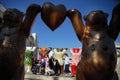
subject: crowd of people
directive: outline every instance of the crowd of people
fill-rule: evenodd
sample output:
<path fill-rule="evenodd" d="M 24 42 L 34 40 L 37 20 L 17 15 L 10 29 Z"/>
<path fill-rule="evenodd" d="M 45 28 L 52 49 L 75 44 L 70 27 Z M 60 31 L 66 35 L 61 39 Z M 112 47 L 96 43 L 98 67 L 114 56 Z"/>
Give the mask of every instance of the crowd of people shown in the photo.
<path fill-rule="evenodd" d="M 76 69 L 77 65 L 81 58 L 81 50 L 83 49 L 79 48 L 48 48 L 42 47 L 44 48 L 39 48 L 39 53 L 40 57 L 39 60 L 35 59 L 33 61 L 31 70 L 33 73 L 34 74 L 49 75 L 53 76 L 52 75 L 60 76 L 58 75 L 72 76 L 76 76 Z M 67 51 L 68 49 L 71 55 L 71 56 L 72 57 L 68 56 Z"/>

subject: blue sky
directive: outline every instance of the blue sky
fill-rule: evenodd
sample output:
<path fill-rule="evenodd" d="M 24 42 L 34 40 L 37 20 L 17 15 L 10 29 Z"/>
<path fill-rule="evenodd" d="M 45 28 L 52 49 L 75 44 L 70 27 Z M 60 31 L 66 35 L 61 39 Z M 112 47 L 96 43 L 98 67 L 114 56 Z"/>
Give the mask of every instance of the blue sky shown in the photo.
<path fill-rule="evenodd" d="M 38 43 L 39 41 L 38 46 L 41 47 L 46 47 L 63 48 L 69 48 L 78 47 L 82 47 L 82 44 L 78 39 L 75 33 L 71 23 L 69 19 L 67 17 L 64 22 L 64 23 L 61 24 L 59 28 L 58 27 L 55 31 L 51 31 L 42 20 L 40 16 L 42 15 L 40 14 L 38 14 L 35 21 L 31 31 L 31 33 L 37 33 L 38 37 Z M 61 4 L 65 5 L 66 9 L 68 10 L 74 8 L 80 11 L 82 15 L 82 16 L 87 15 L 90 11 L 95 10 L 103 10 L 103 11 L 108 13 L 109 15 L 108 20 L 108 24 L 111 18 L 111 15 L 113 7 L 117 4 L 119 3 L 112 0 L 0 0 L 1 3 L 7 8 L 16 8 L 25 13 L 25 11 L 30 4 L 34 3 L 39 4 L 42 8 L 42 5 L 46 2 L 50 2 L 54 4 L 55 5 Z M 116 42 L 120 42 L 120 33 L 119 36 L 116 41 Z M 84 23 L 84 20 L 83 21 Z"/>

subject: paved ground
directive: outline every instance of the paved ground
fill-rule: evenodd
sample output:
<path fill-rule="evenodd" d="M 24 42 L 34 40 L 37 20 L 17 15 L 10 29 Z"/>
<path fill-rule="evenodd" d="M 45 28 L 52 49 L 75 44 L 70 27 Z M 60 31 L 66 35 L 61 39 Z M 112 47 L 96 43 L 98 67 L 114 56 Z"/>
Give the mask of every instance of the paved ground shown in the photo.
<path fill-rule="evenodd" d="M 117 68 L 118 69 L 116 69 L 119 76 L 119 80 L 120 80 L 120 56 L 118 59 Z"/>
<path fill-rule="evenodd" d="M 33 74 L 27 74 L 25 75 L 25 80 L 75 80 L 75 77 L 65 77 L 65 76 L 60 76 L 58 77 L 58 76 L 33 75 Z M 118 73 L 119 77 L 120 78 L 120 58 L 118 58 L 117 69 L 116 70 L 117 70 L 117 73 Z M 120 80 L 120 79 L 119 80 Z"/>
<path fill-rule="evenodd" d="M 52 76 L 40 75 L 27 74 L 25 76 L 25 80 L 75 80 L 75 77 L 71 77 L 59 76 Z"/>

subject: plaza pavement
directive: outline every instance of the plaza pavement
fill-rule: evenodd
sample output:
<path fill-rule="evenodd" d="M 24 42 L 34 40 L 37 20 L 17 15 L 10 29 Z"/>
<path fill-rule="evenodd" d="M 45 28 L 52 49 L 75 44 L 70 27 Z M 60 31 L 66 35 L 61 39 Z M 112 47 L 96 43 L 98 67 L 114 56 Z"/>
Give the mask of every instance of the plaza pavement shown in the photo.
<path fill-rule="evenodd" d="M 116 70 L 118 74 L 119 78 L 119 80 L 120 80 L 120 56 L 117 61 L 117 66 Z"/>
<path fill-rule="evenodd" d="M 41 75 L 36 75 L 29 73 L 31 74 L 25 74 L 25 80 L 76 80 L 75 77 L 71 77 L 59 76 L 53 76 Z"/>

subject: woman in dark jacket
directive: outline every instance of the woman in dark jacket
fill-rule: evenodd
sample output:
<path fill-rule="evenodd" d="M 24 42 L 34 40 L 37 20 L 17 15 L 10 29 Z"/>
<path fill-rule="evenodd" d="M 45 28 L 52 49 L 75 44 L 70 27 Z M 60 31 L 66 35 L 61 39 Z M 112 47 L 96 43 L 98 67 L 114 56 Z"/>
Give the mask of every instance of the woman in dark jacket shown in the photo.
<path fill-rule="evenodd" d="M 51 70 L 53 70 L 54 64 L 54 59 L 51 55 L 51 58 L 49 58 L 49 66 Z"/>
<path fill-rule="evenodd" d="M 54 62 L 54 66 L 53 70 L 54 70 L 56 76 L 58 76 L 59 75 L 60 65 L 58 61 L 59 60 L 55 60 Z"/>

